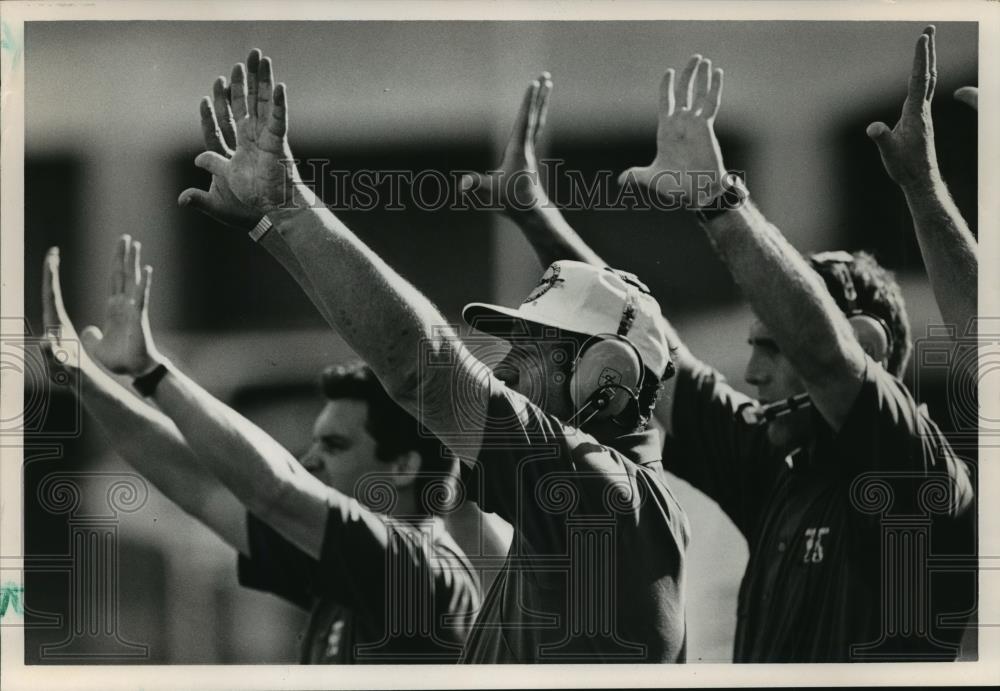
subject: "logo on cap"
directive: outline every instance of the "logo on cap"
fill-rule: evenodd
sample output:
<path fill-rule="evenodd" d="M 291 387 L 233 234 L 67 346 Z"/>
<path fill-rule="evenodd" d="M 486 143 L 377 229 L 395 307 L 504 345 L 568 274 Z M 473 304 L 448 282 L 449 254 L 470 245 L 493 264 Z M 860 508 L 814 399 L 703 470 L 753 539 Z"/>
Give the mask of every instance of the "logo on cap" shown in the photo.
<path fill-rule="evenodd" d="M 554 263 L 550 267 L 551 274 L 543 275 L 538 284 L 525 299 L 522 304 L 530 303 L 535 301 L 554 287 L 558 283 L 564 283 L 565 279 L 560 278 L 561 268 L 559 265 Z"/>

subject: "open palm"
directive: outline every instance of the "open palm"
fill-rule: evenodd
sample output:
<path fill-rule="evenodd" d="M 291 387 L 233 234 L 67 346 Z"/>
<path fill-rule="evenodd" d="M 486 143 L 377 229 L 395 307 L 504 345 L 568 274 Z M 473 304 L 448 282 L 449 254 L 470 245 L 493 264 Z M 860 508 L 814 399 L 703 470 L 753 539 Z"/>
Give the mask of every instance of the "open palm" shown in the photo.
<path fill-rule="evenodd" d="M 535 150 L 538 136 L 544 126 L 547 110 L 548 99 L 553 85 L 549 72 L 544 72 L 530 84 L 526 92 L 512 132 L 505 149 L 499 170 L 484 174 L 466 174 L 462 181 L 463 189 L 470 191 L 483 189 L 490 191 L 492 200 L 498 201 L 506 211 L 525 210 L 546 203 L 547 199 L 540 181 Z"/>
<path fill-rule="evenodd" d="M 229 91 L 232 113 L 235 125 L 235 147 L 230 158 L 214 149 L 199 155 L 194 163 L 222 179 L 237 200 L 260 216 L 278 208 L 284 208 L 291 204 L 299 181 L 287 139 L 285 84 L 273 85 L 272 61 L 255 48 L 250 54 L 246 67 L 241 63 L 234 66 Z M 217 196 L 221 201 L 223 192 L 217 182 Z"/>
<path fill-rule="evenodd" d="M 649 166 L 629 168 L 619 178 L 619 182 L 625 184 L 634 181 L 656 192 L 663 197 L 681 197 L 688 204 L 703 205 L 721 191 L 725 172 L 720 147 L 714 131 L 714 121 L 721 99 L 723 73 L 721 69 L 712 69 L 711 61 L 695 54 L 683 70 L 676 86 L 673 69 L 667 70 L 661 82 L 656 156 Z"/>
<path fill-rule="evenodd" d="M 141 250 L 140 243 L 125 235 L 117 243 L 113 262 L 111 292 L 105 304 L 103 330 L 89 326 L 89 349 L 95 359 L 106 368 L 115 373 L 139 376 L 153 369 L 161 359 L 153 343 L 149 322 L 147 305 L 152 268 L 148 266 L 140 270 Z"/>

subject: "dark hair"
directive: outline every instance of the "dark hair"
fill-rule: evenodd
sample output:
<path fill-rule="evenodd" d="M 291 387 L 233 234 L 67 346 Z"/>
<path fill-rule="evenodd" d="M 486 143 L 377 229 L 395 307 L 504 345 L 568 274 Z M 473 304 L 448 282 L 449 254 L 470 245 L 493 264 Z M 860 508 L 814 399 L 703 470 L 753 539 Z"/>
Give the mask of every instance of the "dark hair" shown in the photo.
<path fill-rule="evenodd" d="M 360 362 L 346 365 L 328 366 L 321 374 L 321 387 L 323 395 L 329 400 L 350 399 L 367 403 L 367 417 L 365 427 L 375 442 L 375 455 L 378 460 L 388 462 L 409 451 L 417 451 L 421 458 L 420 471 L 414 484 L 418 509 L 425 515 L 436 515 L 448 510 L 447 492 L 451 492 L 455 458 L 447 448 L 389 396 L 370 368 Z"/>
<path fill-rule="evenodd" d="M 860 251 L 852 254 L 854 261 L 847 264 L 857 295 L 856 308 L 880 318 L 888 325 L 892 336 L 892 348 L 887 359 L 886 369 L 896 377 L 900 377 L 908 361 L 912 347 L 910 339 L 910 324 L 901 290 L 892 273 L 880 265 L 870 253 Z M 841 310 L 845 311 L 849 308 L 842 284 L 825 265 L 812 263 L 814 267 L 821 276 Z"/>

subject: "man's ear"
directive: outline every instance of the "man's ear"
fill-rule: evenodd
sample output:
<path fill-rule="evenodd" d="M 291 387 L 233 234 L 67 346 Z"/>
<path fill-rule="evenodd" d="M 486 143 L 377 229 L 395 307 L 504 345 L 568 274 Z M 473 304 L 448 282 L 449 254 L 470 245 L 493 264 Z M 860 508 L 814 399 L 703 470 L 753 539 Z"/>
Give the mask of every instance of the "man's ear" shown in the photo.
<path fill-rule="evenodd" d="M 422 462 L 420 454 L 415 450 L 410 450 L 399 455 L 391 462 L 390 466 L 392 469 L 392 481 L 395 487 L 400 488 L 411 486 L 416 480 L 420 471 Z"/>

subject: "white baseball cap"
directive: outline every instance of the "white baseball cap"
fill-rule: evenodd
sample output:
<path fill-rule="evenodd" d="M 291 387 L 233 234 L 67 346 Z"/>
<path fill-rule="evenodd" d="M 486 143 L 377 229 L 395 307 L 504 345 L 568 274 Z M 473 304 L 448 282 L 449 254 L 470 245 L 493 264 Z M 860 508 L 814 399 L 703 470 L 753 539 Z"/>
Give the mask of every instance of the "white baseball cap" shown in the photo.
<path fill-rule="evenodd" d="M 636 348 L 645 366 L 659 377 L 663 376 L 670 361 L 669 348 L 659 305 L 646 286 L 632 274 L 609 268 L 601 268 L 582 262 L 565 260 L 555 262 L 548 267 L 537 285 L 517 309 L 484 303 L 470 303 L 463 310 L 463 318 L 470 326 L 505 339 L 517 331 L 517 322 L 524 321 L 588 336 L 616 334 L 626 339 Z"/>

